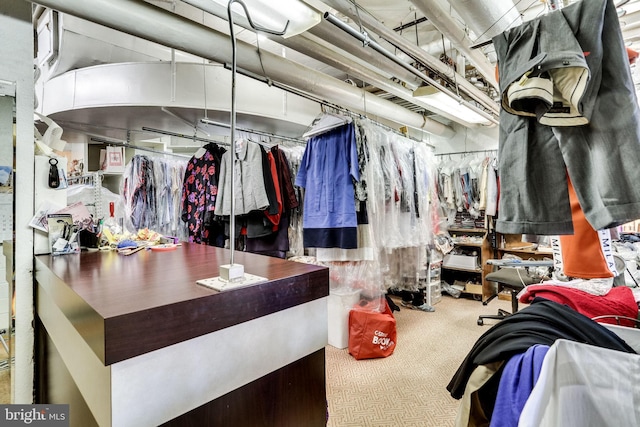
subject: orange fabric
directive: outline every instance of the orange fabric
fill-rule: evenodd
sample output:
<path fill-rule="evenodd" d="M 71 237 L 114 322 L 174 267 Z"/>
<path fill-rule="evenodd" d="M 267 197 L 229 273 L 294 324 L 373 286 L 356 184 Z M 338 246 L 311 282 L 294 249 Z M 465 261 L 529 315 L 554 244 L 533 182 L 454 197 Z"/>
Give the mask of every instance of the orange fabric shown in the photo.
<path fill-rule="evenodd" d="M 562 253 L 563 266 L 564 274 L 570 277 L 585 279 L 602 278 L 615 277 L 607 263 L 603 250 L 603 246 L 611 245 L 610 241 L 602 243 L 600 234 L 589 224 L 581 208 L 574 188 L 569 178 L 568 179 L 569 194 L 574 231 L 574 235 L 560 235 L 560 242 Z"/>
<path fill-rule="evenodd" d="M 626 47 L 626 51 L 628 55 L 629 62 L 630 64 L 634 64 L 639 55 L 639 53 L 633 49 L 629 47 Z"/>

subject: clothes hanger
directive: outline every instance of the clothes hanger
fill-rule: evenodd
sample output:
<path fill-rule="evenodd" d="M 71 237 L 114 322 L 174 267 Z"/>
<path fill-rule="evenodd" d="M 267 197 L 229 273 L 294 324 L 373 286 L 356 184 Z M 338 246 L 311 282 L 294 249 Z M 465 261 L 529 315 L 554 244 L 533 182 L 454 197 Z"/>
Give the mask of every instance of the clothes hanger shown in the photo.
<path fill-rule="evenodd" d="M 200 158 L 205 154 L 207 150 L 201 145 L 199 149 L 195 152 L 193 156 L 196 158 Z M 194 132 L 194 136 L 195 138 L 195 133 Z M 194 141 L 195 143 L 195 139 L 194 138 Z"/>
<path fill-rule="evenodd" d="M 306 139 L 326 132 L 352 122 L 352 118 L 347 116 L 340 115 L 328 112 L 323 112 L 310 124 L 310 129 L 303 134 L 303 138 Z"/>

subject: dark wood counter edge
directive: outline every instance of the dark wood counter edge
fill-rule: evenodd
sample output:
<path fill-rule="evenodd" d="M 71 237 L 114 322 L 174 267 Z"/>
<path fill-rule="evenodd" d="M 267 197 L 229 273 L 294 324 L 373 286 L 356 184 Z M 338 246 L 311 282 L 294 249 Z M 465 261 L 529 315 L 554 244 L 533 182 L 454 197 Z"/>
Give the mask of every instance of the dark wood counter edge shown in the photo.
<path fill-rule="evenodd" d="M 77 294 L 59 278 L 36 256 L 36 278 L 39 287 L 49 295 L 104 364 L 108 365 L 152 351 L 302 304 L 327 296 L 329 292 L 329 269 L 321 268 L 305 273 L 221 293 L 213 291 L 206 296 L 105 319 L 94 310 Z"/>
<path fill-rule="evenodd" d="M 212 298 L 206 297 L 174 304 L 170 307 L 161 307 L 108 319 L 105 328 L 106 349 L 105 364 L 110 364 L 232 326 L 328 296 L 329 292 L 328 270 L 320 270 L 221 293 L 215 295 L 215 302 Z M 130 326 L 136 323 L 140 332 Z M 145 331 L 154 330 L 152 335 Z"/>

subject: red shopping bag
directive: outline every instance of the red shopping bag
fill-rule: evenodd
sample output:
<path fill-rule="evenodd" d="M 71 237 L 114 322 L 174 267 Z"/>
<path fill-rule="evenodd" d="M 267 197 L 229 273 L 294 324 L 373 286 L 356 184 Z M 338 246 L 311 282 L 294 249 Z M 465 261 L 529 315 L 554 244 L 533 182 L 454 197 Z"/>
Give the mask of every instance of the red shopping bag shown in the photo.
<path fill-rule="evenodd" d="M 357 360 L 372 358 L 388 357 L 394 352 L 397 337 L 396 330 L 396 321 L 390 308 L 385 298 L 381 298 L 382 304 L 377 300 L 368 302 L 362 301 L 354 306 L 349 314 L 349 340 L 348 345 L 349 353 Z"/>

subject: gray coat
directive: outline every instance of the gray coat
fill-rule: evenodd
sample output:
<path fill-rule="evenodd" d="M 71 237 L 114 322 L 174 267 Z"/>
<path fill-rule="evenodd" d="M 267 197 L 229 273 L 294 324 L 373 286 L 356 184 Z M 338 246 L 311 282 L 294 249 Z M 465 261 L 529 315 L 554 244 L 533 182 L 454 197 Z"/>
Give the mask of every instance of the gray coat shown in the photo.
<path fill-rule="evenodd" d="M 236 177 L 234 190 L 235 194 L 235 215 L 242 215 L 254 210 L 263 210 L 269 206 L 269 202 L 265 187 L 263 172 L 261 147 L 256 143 L 249 141 L 238 141 L 236 149 L 237 153 L 236 157 L 235 172 Z M 222 156 L 220 168 L 220 175 L 215 210 L 216 215 L 223 216 L 231 216 L 231 149 Z"/>

